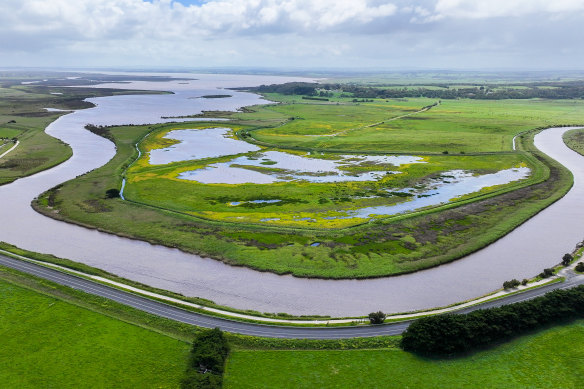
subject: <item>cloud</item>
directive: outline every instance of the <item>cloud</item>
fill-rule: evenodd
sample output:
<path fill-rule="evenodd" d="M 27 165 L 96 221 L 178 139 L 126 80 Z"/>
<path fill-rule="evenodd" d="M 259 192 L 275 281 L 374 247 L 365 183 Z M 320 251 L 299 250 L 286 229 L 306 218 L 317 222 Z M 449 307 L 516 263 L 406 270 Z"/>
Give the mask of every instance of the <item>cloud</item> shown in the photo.
<path fill-rule="evenodd" d="M 167 38 L 171 37 L 180 38 L 192 36 L 204 36 L 211 37 L 217 34 L 318 33 L 336 29 L 345 25 L 353 26 L 366 24 L 374 20 L 393 15 L 398 9 L 392 3 L 367 0 L 227 0 L 217 0 L 187 6 L 168 0 L 157 0 L 150 2 L 139 0 L 3 0 L 0 10 L 4 16 L 0 16 L 0 20 L 4 22 L 0 29 L 9 29 L 25 34 L 57 34 L 64 31 L 73 39 L 96 39 L 113 37 L 130 38 L 134 36 Z"/>
<path fill-rule="evenodd" d="M 518 17 L 535 14 L 546 14 L 550 15 L 567 14 L 584 11 L 584 2 L 580 0 L 438 0 L 435 6 L 433 15 L 431 16 L 434 20 L 442 18 L 473 19 L 481 19 L 501 17 Z"/>
<path fill-rule="evenodd" d="M 574 64 L 577 68 L 583 61 L 579 39 L 584 7 L 583 0 L 415 0 L 204 0 L 194 1 L 180 0 L 0 0 L 0 54 L 4 65 L 31 64 L 117 66 L 171 65 L 192 66 L 234 65 L 309 66 L 444 67 L 525 65 L 530 66 L 541 63 Z M 547 53 L 546 61 L 533 61 L 542 53 Z"/>

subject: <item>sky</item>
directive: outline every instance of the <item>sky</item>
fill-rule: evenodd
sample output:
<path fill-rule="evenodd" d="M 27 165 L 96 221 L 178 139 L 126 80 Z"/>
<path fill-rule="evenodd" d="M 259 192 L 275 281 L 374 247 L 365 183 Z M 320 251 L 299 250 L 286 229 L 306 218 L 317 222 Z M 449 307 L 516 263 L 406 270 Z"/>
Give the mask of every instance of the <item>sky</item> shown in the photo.
<path fill-rule="evenodd" d="M 531 70 L 584 69 L 584 0 L 232 0 L 0 0 L 0 67 L 69 67 L 206 68 L 219 67 L 329 69 L 377 69 L 396 70 L 419 69 L 522 69 Z"/>

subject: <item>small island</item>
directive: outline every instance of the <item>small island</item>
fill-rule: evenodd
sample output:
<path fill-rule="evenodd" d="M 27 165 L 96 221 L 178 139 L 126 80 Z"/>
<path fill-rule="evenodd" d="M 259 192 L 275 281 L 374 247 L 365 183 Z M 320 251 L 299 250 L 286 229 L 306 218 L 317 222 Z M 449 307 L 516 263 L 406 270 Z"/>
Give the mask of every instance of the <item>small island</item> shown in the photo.
<path fill-rule="evenodd" d="M 205 95 L 201 96 L 201 98 L 210 99 L 227 98 L 233 97 L 231 96 L 233 95 L 223 94 L 217 94 L 213 95 Z"/>

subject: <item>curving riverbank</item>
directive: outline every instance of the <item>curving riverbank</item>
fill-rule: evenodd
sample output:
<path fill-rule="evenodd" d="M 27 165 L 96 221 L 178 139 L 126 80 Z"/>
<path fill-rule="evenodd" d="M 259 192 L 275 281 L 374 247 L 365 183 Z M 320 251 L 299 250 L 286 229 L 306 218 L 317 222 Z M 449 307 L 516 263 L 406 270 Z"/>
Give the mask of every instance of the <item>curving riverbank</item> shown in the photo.
<path fill-rule="evenodd" d="M 566 148 L 560 139 L 565 128 L 546 130 L 535 138 L 536 146 L 572 170 L 575 178 L 575 185 L 568 195 L 496 243 L 461 260 L 435 268 L 399 277 L 364 280 L 329 281 L 282 276 L 229 266 L 217 261 L 183 253 L 177 250 L 129 240 L 49 219 L 34 212 L 28 205 L 34 196 L 64 181 L 107 162 L 114 155 L 113 144 L 84 130 L 83 126 L 89 122 L 101 125 L 135 122 L 142 123 L 160 122 L 163 110 L 172 104 L 174 111 L 163 116 L 180 115 L 180 110 L 193 109 L 192 104 L 185 104 L 190 92 L 187 85 L 177 85 L 176 95 L 130 96 L 91 100 L 97 104 L 96 109 L 64 116 L 48 127 L 48 133 L 70 144 L 74 151 L 73 158 L 56 168 L 16 182 L 0 189 L 0 208 L 3 220 L 10 220 L 0 226 L 0 239 L 33 251 L 50 253 L 88 264 L 136 281 L 157 287 L 212 300 L 219 304 L 254 310 L 298 314 L 327 314 L 337 316 L 361 315 L 374 310 L 401 312 L 447 305 L 481 295 L 498 288 L 505 279 L 528 277 L 558 262 L 564 252 L 583 238 L 577 222 L 584 214 L 576 205 L 584 193 L 582 157 Z M 236 92 L 240 98 L 232 109 L 259 101 L 258 96 Z M 227 81 L 207 76 L 208 85 L 230 86 Z M 159 99 L 170 99 L 167 106 L 161 107 Z M 243 81 L 234 76 L 232 87 Z M 165 83 L 156 87 L 169 89 L 172 85 Z M 136 88 L 146 88 L 142 83 L 135 83 Z M 230 99 L 216 99 L 225 103 Z M 255 82 L 266 82 L 263 77 Z M 209 90 L 199 89 L 204 94 Z"/>

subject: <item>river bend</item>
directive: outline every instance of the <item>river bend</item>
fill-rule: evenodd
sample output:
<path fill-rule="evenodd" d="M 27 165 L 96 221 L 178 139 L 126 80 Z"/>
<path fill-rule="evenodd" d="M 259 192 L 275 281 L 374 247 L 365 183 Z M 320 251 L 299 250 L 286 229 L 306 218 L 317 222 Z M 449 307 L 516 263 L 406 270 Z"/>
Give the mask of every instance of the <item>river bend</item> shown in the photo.
<path fill-rule="evenodd" d="M 447 305 L 486 294 L 500 287 L 504 280 L 530 277 L 555 264 L 583 238 L 584 158 L 563 145 L 562 134 L 569 128 L 553 128 L 536 135 L 535 143 L 538 148 L 570 169 L 574 173 L 575 185 L 566 196 L 503 238 L 484 249 L 449 264 L 407 275 L 366 280 L 323 280 L 295 278 L 230 266 L 215 260 L 184 253 L 178 250 L 127 239 L 54 220 L 37 213 L 29 206 L 34 197 L 51 187 L 105 164 L 116 153 L 112 143 L 85 130 L 83 125 L 141 124 L 162 122 L 161 116 L 177 116 L 197 113 L 203 110 L 233 110 L 241 106 L 262 103 L 261 98 L 253 94 L 222 90 L 218 88 L 285 82 L 290 79 L 273 77 L 217 75 L 196 75 L 198 80 L 149 83 L 141 82 L 107 85 L 111 87 L 174 91 L 173 95 L 116 96 L 90 99 L 97 107 L 65 115 L 48 126 L 47 133 L 71 145 L 74 157 L 57 167 L 0 187 L 0 239 L 26 249 L 72 259 L 148 285 L 210 300 L 222 305 L 265 312 L 286 312 L 292 314 L 317 314 L 337 316 L 363 315 L 378 310 L 390 313 L 417 310 Z M 228 99 L 198 99 L 201 95 L 219 93 L 234 95 Z"/>

